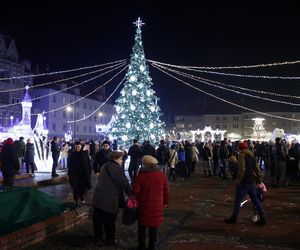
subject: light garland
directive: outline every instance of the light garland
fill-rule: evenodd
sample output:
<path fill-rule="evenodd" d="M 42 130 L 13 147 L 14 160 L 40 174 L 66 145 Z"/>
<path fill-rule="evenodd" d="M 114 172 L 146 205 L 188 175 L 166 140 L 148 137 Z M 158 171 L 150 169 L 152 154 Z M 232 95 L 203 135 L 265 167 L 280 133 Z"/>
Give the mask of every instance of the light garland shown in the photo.
<path fill-rule="evenodd" d="M 124 66 L 124 63 L 120 65 L 119 66 L 105 72 L 101 74 L 94 77 L 88 79 L 84 81 L 68 87 L 51 93 L 44 95 L 33 98 L 31 98 L 31 101 L 39 100 L 40 99 L 63 92 L 76 87 L 83 84 L 91 81 L 109 73 L 114 70 L 123 66 Z M 23 102 L 17 102 L 15 103 L 0 105 L 0 108 L 13 106 L 18 105 L 19 105 Z M 97 72 L 96 70 L 94 73 Z"/>
<path fill-rule="evenodd" d="M 102 104 L 95 110 L 87 116 L 86 116 L 83 118 L 75 120 L 69 121 L 66 122 L 68 123 L 73 123 L 82 121 L 87 119 L 99 111 L 108 101 L 118 89 L 121 85 L 125 79 L 125 76 L 117 86 L 115 89 Z"/>
<path fill-rule="evenodd" d="M 156 61 L 147 59 L 149 62 L 166 66 L 168 66 L 176 68 L 181 68 L 200 69 L 242 69 L 256 68 L 267 67 L 272 67 L 277 66 L 288 65 L 299 64 L 300 62 L 300 60 L 292 61 L 288 61 L 275 63 L 263 64 L 250 65 L 232 66 L 183 66 L 170 64 Z"/>
<path fill-rule="evenodd" d="M 240 77 L 251 78 L 271 79 L 292 80 L 299 80 L 300 78 L 300 77 L 296 76 L 297 77 L 290 76 L 284 77 L 280 76 L 276 76 L 258 75 L 250 75 L 236 74 L 220 72 L 204 70 L 199 69 L 200 67 L 185 66 L 181 66 L 163 63 L 151 60 L 148 60 L 148 61 L 156 64 L 157 65 L 161 65 L 170 67 L 183 69 L 185 70 L 198 72 L 212 74 L 228 76 Z"/>
<path fill-rule="evenodd" d="M 272 92 L 261 90 L 251 89 L 247 88 L 234 85 L 221 83 L 222 82 L 218 82 L 219 84 L 224 86 L 229 87 L 235 88 L 248 91 L 257 93 L 261 94 L 265 94 L 270 95 L 281 97 L 290 98 L 300 99 L 300 96 L 288 95 L 284 94 L 280 94 Z M 155 65 L 160 66 L 162 65 L 155 64 Z M 210 81 L 212 81 L 211 79 Z"/>
<path fill-rule="evenodd" d="M 56 83 L 63 82 L 78 78 L 95 73 L 103 71 L 110 68 L 116 67 L 120 65 L 124 65 L 125 63 L 124 61 L 123 63 L 119 63 L 112 66 L 110 66 L 100 69 L 90 72 L 79 75 L 74 76 L 67 78 L 62 79 L 50 82 L 43 83 L 34 85 L 35 86 L 28 86 L 29 89 L 31 89 L 35 88 L 52 84 Z M 5 93 L 15 91 L 23 90 L 25 88 L 21 87 L 23 88 L 16 88 L 12 89 L 0 90 L 0 93 Z"/>
<path fill-rule="evenodd" d="M 221 101 L 237 107 L 250 111 L 255 113 L 264 115 L 270 117 L 286 120 L 295 121 L 299 122 L 300 120 L 300 119 L 289 118 L 280 116 L 274 115 L 267 113 L 259 111 L 231 102 L 219 97 L 215 95 L 205 91 L 186 82 L 170 74 L 164 70 L 152 64 L 153 67 L 166 74 L 171 77 L 196 90 L 212 97 Z"/>
<path fill-rule="evenodd" d="M 25 75 L 21 76 L 8 77 L 4 78 L 0 78 L 0 81 L 8 80 L 13 79 L 19 79 L 33 77 L 37 77 L 51 75 L 66 73 L 83 70 L 88 69 L 96 68 L 102 66 L 104 66 L 116 63 L 125 62 L 126 62 L 126 59 L 121 59 L 123 60 L 119 60 L 111 62 L 95 65 L 91 66 L 76 68 L 68 70 L 60 71 L 51 72 L 38 74 Z"/>
<path fill-rule="evenodd" d="M 228 91 L 247 96 L 254 98 L 260 99 L 276 103 L 280 103 L 293 106 L 300 106 L 300 104 L 298 103 L 294 103 L 277 100 L 276 100 L 269 98 L 258 96 L 242 92 L 230 89 L 223 83 L 216 81 L 195 76 L 185 73 L 175 70 L 167 68 L 162 66 L 156 65 L 156 66 L 175 73 L 182 76 L 187 77 L 189 78 L 205 84 L 211 86 L 222 89 Z M 211 84 L 205 81 L 208 81 L 216 84 L 218 85 Z M 224 85 L 227 87 L 217 86 L 219 85 Z"/>
<path fill-rule="evenodd" d="M 63 109 L 80 101 L 86 98 L 97 91 L 98 90 L 106 85 L 111 81 L 123 71 L 129 66 L 127 64 L 126 66 L 111 78 L 103 84 L 95 89 L 91 92 L 84 96 L 78 99 L 77 100 L 67 104 L 58 108 L 57 108 L 50 110 L 44 112 L 44 115 L 45 114 L 59 110 Z M 38 113 L 34 114 L 31 114 L 31 116 L 36 115 L 38 115 Z"/>

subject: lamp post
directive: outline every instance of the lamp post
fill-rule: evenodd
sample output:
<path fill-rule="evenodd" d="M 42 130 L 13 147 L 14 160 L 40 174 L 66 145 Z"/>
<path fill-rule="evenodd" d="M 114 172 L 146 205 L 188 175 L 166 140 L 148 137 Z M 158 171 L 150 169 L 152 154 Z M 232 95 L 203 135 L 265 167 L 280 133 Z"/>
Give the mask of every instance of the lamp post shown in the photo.
<path fill-rule="evenodd" d="M 13 127 L 13 120 L 14 118 L 11 114 L 10 119 L 10 126 Z"/>
<path fill-rule="evenodd" d="M 71 108 L 73 107 L 69 106 L 66 108 L 67 113 L 71 113 L 73 109 Z M 73 134 L 72 138 L 74 141 L 75 129 L 75 122 L 73 126 L 70 126 L 74 128 L 73 130 Z"/>

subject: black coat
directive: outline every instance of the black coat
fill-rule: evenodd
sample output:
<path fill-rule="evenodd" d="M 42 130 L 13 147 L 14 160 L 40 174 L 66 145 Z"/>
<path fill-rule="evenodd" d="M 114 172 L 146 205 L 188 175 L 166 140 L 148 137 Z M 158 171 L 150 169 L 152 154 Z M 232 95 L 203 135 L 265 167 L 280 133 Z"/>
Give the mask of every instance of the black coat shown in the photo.
<path fill-rule="evenodd" d="M 2 168 L 3 176 L 6 177 L 14 176 L 18 172 L 20 167 L 17 155 L 13 146 L 14 145 L 5 144 L 1 155 L 3 164 Z"/>
<path fill-rule="evenodd" d="M 87 190 L 91 189 L 91 165 L 90 160 L 88 155 L 88 151 L 81 151 L 79 152 L 75 151 L 69 156 L 68 161 L 68 169 L 69 181 L 71 186 L 73 190 Z"/>

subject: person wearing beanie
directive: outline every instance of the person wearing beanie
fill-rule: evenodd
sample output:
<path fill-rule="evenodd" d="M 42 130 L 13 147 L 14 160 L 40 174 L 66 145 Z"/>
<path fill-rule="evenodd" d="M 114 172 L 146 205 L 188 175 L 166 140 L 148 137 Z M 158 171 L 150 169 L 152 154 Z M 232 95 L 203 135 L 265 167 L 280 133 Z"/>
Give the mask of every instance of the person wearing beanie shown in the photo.
<path fill-rule="evenodd" d="M 163 220 L 163 209 L 168 206 L 169 202 L 169 186 L 165 175 L 162 170 L 162 168 L 157 165 L 158 161 L 154 157 L 149 155 L 145 155 L 142 159 L 142 167 L 140 168 L 137 176 L 133 183 L 131 192 L 136 198 L 139 206 L 138 210 L 138 242 L 139 244 L 138 249 L 145 249 L 146 228 L 149 228 L 149 238 L 148 249 L 155 249 L 155 245 L 157 236 L 158 227 L 162 224 Z"/>
<path fill-rule="evenodd" d="M 260 219 L 254 223 L 261 226 L 266 224 L 264 212 L 262 205 L 257 195 L 256 184 L 262 183 L 262 176 L 255 157 L 251 151 L 247 148 L 245 143 L 241 142 L 239 145 L 240 152 L 238 158 L 238 171 L 236 179 L 234 183 L 236 187 L 235 196 L 235 200 L 233 212 L 230 218 L 223 220 L 227 223 L 232 224 L 236 224 L 238 216 L 240 211 L 240 207 L 241 203 L 246 195 L 248 194 L 252 201 L 260 217 Z"/>
<path fill-rule="evenodd" d="M 10 187 L 10 188 L 14 186 L 15 176 L 18 172 L 20 167 L 17 155 L 16 154 L 13 144 L 13 140 L 12 138 L 8 138 L 4 143 L 2 154 L 2 164 L 3 162 L 2 170 L 3 180 L 2 185 L 5 187 Z"/>

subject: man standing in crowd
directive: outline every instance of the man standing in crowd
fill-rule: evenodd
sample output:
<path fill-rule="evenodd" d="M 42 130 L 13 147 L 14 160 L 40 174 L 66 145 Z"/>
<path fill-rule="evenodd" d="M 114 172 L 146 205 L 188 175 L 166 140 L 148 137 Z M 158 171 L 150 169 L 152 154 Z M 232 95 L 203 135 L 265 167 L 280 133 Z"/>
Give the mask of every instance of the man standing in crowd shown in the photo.
<path fill-rule="evenodd" d="M 24 137 L 19 137 L 19 140 L 14 141 L 14 146 L 16 154 L 18 158 L 20 169 L 18 173 L 20 174 L 22 169 L 22 165 L 25 155 L 25 146 Z"/>
<path fill-rule="evenodd" d="M 128 171 L 131 180 L 132 182 L 135 178 L 136 177 L 140 162 L 141 156 L 141 149 L 139 145 L 138 144 L 138 140 L 136 139 L 133 140 L 133 144 L 129 149 L 128 154 L 130 157 L 130 161 Z"/>
<path fill-rule="evenodd" d="M 56 171 L 58 165 L 58 161 L 60 153 L 60 148 L 58 142 L 58 138 L 55 136 L 54 136 L 51 142 L 51 149 L 53 162 L 52 171 L 52 177 L 56 177 L 60 176 L 56 173 Z"/>
<path fill-rule="evenodd" d="M 112 153 L 112 150 L 110 146 L 110 142 L 106 140 L 102 142 L 102 148 L 97 152 L 95 156 L 94 167 L 94 171 L 97 177 L 99 177 L 100 173 L 100 170 L 102 166 L 103 165 L 110 160 L 108 156 L 111 151 Z"/>

